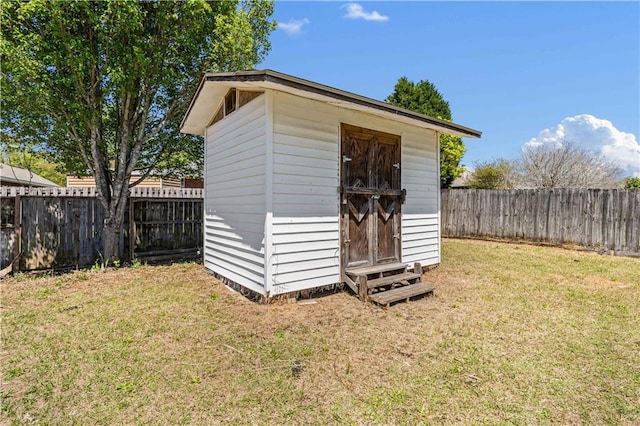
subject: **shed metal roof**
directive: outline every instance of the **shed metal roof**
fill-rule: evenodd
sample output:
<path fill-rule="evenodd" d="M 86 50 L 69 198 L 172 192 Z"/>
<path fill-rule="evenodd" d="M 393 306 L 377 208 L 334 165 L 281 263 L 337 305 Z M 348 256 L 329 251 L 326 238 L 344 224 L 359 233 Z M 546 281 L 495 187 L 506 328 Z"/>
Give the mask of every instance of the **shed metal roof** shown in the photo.
<path fill-rule="evenodd" d="M 181 131 L 188 134 L 203 135 L 205 131 L 228 89 L 232 87 L 250 89 L 274 89 L 325 102 L 348 109 L 352 109 L 426 128 L 432 129 L 443 133 L 472 138 L 481 138 L 481 132 L 464 126 L 418 113 L 383 102 L 324 85 L 271 70 L 252 70 L 222 73 L 207 73 L 203 75 L 197 90 L 181 123 Z"/>

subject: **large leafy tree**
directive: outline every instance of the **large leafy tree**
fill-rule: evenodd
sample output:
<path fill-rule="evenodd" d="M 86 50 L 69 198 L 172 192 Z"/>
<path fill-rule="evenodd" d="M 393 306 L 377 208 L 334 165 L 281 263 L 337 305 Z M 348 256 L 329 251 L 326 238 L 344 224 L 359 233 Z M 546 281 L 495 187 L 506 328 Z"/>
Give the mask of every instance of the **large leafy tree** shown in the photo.
<path fill-rule="evenodd" d="M 395 85 L 393 93 L 387 97 L 385 101 L 391 104 L 433 117 L 445 120 L 452 121 L 451 113 L 449 104 L 433 84 L 423 79 L 416 84 L 405 77 L 401 77 Z M 460 137 L 442 134 L 440 138 L 440 164 L 441 184 L 443 188 L 449 187 L 453 181 L 462 174 L 464 170 L 460 165 L 460 161 L 465 151 L 465 146 Z"/>
<path fill-rule="evenodd" d="M 106 212 L 103 234 L 103 256 L 107 261 L 120 256 L 119 239 L 129 192 L 129 178 L 135 170 L 143 177 L 153 170 L 168 174 L 174 166 L 198 168 L 202 157 L 201 140 L 179 134 L 179 123 L 203 71 L 222 71 L 251 68 L 263 58 L 270 48 L 268 37 L 276 25 L 271 19 L 274 4 L 270 1 L 131 1 L 119 0 L 56 2 L 45 0 L 14 2 L 2 0 L 2 36 L 0 47 L 2 66 L 2 137 L 27 143 L 46 144 L 66 166 L 69 172 L 89 173 L 95 177 L 98 198 Z"/>

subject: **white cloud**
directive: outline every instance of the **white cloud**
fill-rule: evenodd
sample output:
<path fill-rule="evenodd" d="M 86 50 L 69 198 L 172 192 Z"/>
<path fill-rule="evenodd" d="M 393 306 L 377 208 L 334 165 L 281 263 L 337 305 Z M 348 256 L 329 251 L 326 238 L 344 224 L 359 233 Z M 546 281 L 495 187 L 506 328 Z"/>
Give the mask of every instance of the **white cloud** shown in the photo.
<path fill-rule="evenodd" d="M 296 35 L 300 34 L 303 26 L 310 23 L 310 20 L 306 18 L 299 20 L 291 20 L 285 23 L 280 21 L 278 24 L 278 28 L 284 31 L 289 35 Z"/>
<path fill-rule="evenodd" d="M 640 177 L 640 145 L 635 134 L 622 132 L 615 128 L 610 121 L 597 118 L 591 115 L 584 114 L 565 118 L 557 126 L 542 130 L 537 137 L 532 138 L 525 146 L 538 146 L 544 144 L 553 144 L 560 145 L 564 142 L 572 142 L 591 150 L 600 153 L 608 159 L 616 163 L 629 175 Z"/>
<path fill-rule="evenodd" d="M 359 4 L 355 3 L 348 3 L 343 6 L 347 11 L 344 17 L 352 19 L 363 19 L 369 21 L 388 21 L 389 17 L 381 14 L 374 10 L 373 12 L 366 12 L 363 7 Z"/>

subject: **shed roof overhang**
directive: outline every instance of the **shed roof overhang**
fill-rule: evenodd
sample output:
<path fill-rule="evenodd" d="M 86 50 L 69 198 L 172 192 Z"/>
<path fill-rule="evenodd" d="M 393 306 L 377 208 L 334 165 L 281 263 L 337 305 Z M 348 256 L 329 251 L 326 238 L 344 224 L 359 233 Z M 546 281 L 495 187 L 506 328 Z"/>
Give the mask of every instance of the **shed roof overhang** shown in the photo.
<path fill-rule="evenodd" d="M 481 138 L 481 132 L 464 126 L 418 113 L 383 102 L 271 70 L 253 70 L 224 73 L 207 73 L 203 75 L 197 90 L 181 123 L 181 132 L 196 135 L 204 135 L 205 128 L 211 123 L 212 119 L 228 90 L 233 87 L 240 89 L 253 90 L 273 89 L 326 103 L 348 109 L 355 110 L 386 118 L 420 127 L 432 129 L 441 133 L 470 138 Z"/>

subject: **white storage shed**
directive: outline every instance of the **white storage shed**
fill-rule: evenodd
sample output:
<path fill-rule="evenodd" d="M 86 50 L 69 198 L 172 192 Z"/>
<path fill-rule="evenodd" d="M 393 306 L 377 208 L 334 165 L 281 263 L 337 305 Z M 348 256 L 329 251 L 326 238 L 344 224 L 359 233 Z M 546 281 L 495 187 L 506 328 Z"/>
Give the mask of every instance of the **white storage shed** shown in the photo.
<path fill-rule="evenodd" d="M 205 137 L 204 266 L 218 276 L 267 298 L 278 295 L 346 283 L 362 298 L 386 303 L 433 290 L 420 283 L 421 267 L 440 263 L 439 135 L 443 133 L 474 138 L 481 137 L 479 131 L 396 107 L 382 102 L 270 70 L 205 74 L 182 122 L 181 132 Z"/>

